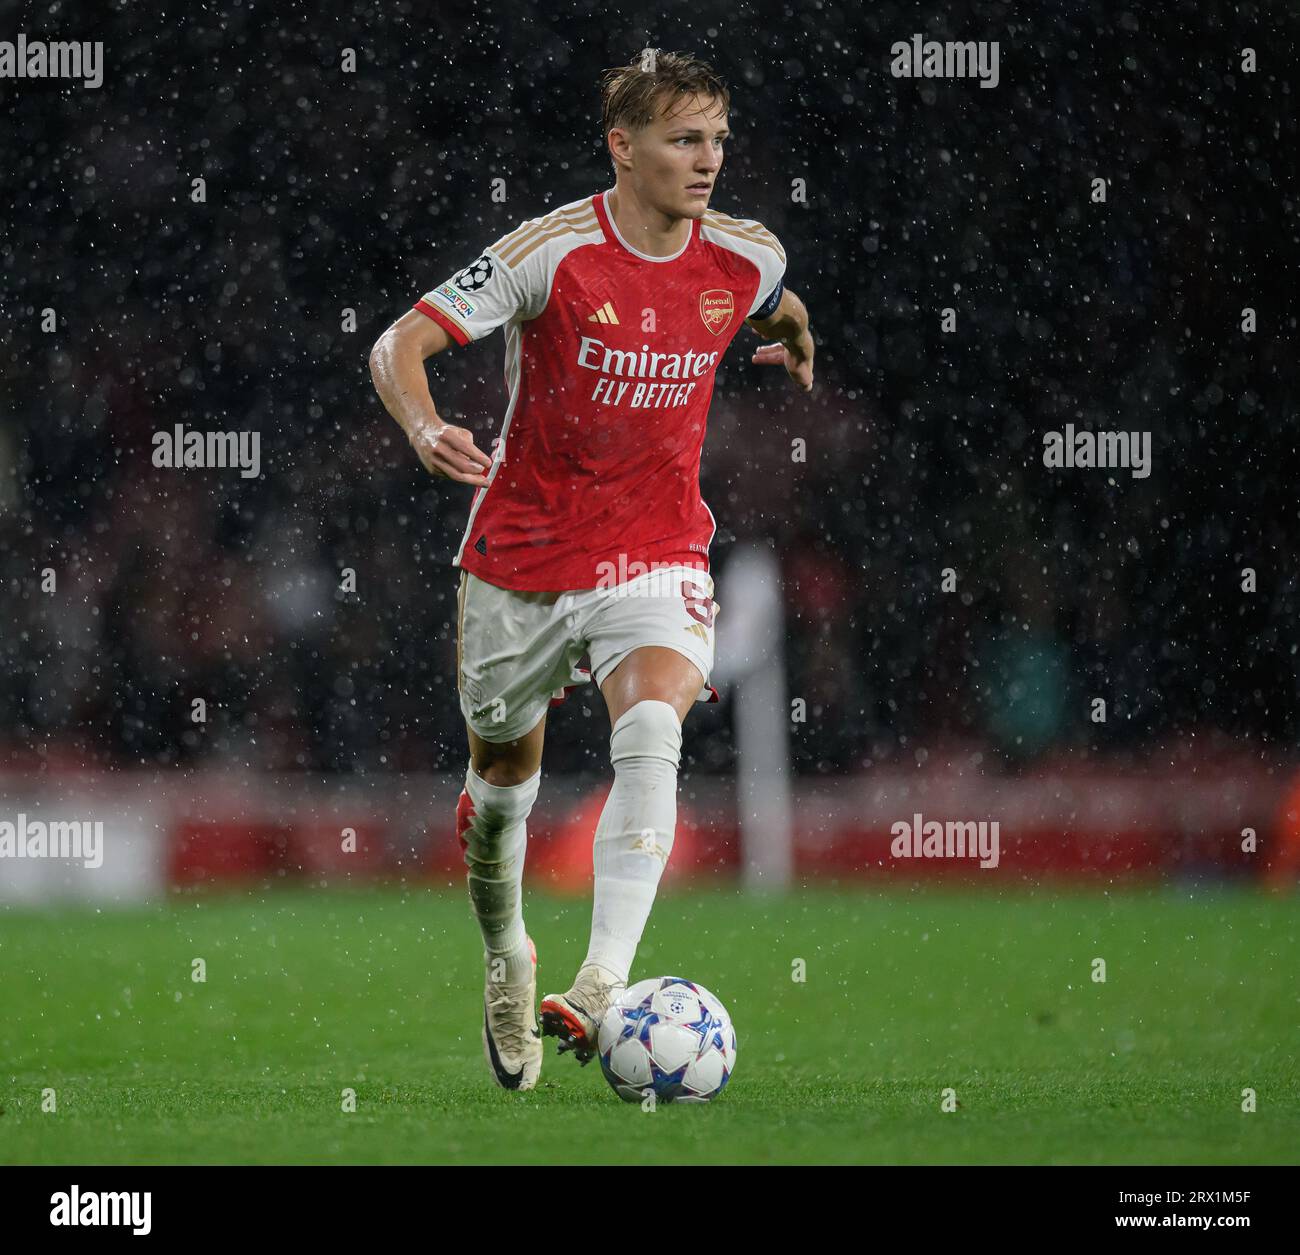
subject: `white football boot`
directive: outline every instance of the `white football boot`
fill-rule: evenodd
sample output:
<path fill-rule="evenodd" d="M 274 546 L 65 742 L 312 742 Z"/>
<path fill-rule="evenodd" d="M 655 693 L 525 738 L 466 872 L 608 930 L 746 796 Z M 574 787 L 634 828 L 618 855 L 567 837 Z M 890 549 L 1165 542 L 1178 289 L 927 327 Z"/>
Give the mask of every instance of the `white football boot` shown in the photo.
<path fill-rule="evenodd" d="M 596 1055 L 599 1026 L 609 1006 L 626 987 L 626 982 L 618 981 L 613 974 L 598 966 L 590 965 L 580 970 L 571 989 L 563 995 L 546 995 L 540 1006 L 541 1031 L 543 1036 L 555 1036 L 559 1039 L 558 1054 L 571 1050 L 583 1067 Z"/>
<path fill-rule="evenodd" d="M 530 1090 L 537 1084 L 543 1056 L 543 1046 L 535 1017 L 537 955 L 534 943 L 528 938 L 533 973 L 526 983 L 508 984 L 492 980 L 490 962 L 485 989 L 484 1019 L 482 1036 L 485 1056 L 497 1085 L 510 1090 Z"/>

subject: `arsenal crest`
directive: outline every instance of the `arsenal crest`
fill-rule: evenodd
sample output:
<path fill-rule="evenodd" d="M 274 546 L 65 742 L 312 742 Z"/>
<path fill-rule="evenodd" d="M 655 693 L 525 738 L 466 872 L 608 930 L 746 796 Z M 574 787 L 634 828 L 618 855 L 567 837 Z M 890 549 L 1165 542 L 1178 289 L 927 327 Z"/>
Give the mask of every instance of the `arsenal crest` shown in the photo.
<path fill-rule="evenodd" d="M 726 290 L 711 290 L 700 293 L 700 313 L 705 326 L 711 332 L 716 335 L 725 330 L 731 323 L 735 310 L 733 294 Z"/>

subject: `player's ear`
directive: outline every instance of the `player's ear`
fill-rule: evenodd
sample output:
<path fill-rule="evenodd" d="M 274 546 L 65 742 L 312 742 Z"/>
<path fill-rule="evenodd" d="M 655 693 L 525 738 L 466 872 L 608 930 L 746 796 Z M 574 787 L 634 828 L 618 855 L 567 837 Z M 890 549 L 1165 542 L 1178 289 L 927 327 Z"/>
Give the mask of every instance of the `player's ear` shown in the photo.
<path fill-rule="evenodd" d="M 630 142 L 629 133 L 623 128 L 615 127 L 610 130 L 606 137 L 608 151 L 616 173 L 622 160 L 626 161 Z"/>

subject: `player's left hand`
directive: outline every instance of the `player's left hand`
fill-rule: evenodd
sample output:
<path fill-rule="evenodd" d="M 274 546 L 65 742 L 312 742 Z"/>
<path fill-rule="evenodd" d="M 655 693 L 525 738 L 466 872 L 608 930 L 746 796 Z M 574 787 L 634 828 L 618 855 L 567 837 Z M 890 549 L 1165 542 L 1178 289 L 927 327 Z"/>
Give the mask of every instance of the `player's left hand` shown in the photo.
<path fill-rule="evenodd" d="M 814 346 L 810 335 L 805 334 L 801 349 L 806 347 L 806 352 L 794 353 L 783 344 L 777 343 L 764 345 L 756 350 L 751 361 L 756 364 L 780 364 L 784 365 L 791 379 L 798 388 L 805 392 L 811 391 L 813 384 L 813 368 Z"/>

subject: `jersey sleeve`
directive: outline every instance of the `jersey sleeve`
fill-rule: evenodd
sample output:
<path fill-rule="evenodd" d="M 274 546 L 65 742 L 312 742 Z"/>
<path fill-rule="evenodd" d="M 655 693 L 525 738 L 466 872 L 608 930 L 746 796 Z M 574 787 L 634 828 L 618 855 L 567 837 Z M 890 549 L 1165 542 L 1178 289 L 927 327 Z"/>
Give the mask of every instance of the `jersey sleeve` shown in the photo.
<path fill-rule="evenodd" d="M 760 278 L 753 304 L 746 319 L 764 319 L 772 316 L 779 306 L 784 288 L 783 279 L 786 269 L 785 253 L 775 236 L 769 236 L 772 246 L 756 249 L 753 259 L 760 270 Z"/>
<path fill-rule="evenodd" d="M 527 260 L 512 265 L 503 256 L 512 237 L 508 237 L 485 249 L 473 262 L 421 297 L 413 307 L 441 325 L 459 346 L 480 339 L 509 322 L 537 317 L 545 303 L 545 274 L 542 255 L 530 254 Z"/>

